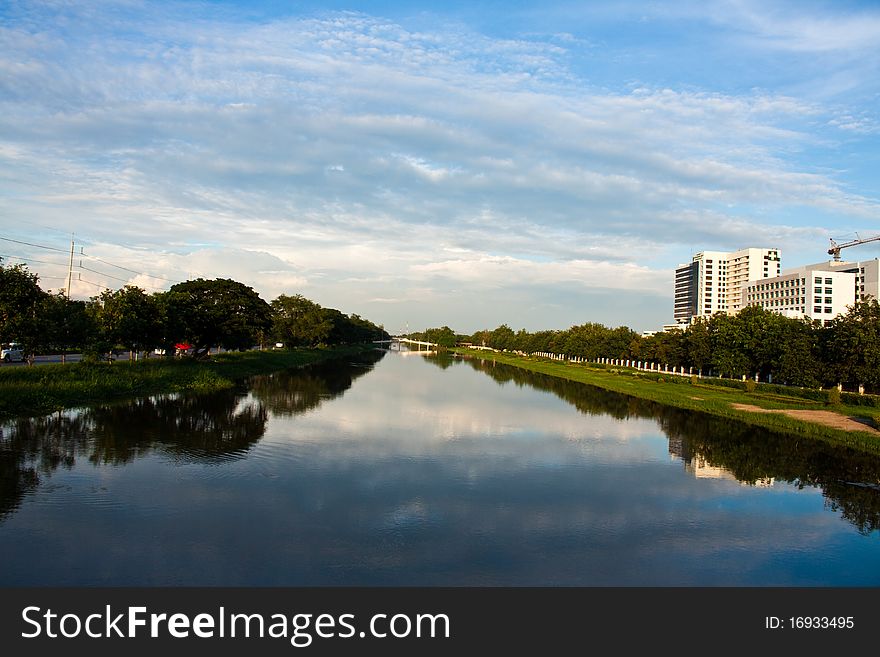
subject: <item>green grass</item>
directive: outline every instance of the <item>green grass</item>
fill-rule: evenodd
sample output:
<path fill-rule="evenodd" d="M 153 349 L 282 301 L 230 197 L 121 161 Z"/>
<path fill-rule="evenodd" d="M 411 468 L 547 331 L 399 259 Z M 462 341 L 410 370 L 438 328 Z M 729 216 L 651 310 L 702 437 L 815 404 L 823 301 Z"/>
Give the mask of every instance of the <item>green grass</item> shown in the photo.
<path fill-rule="evenodd" d="M 214 355 L 207 361 L 151 359 L 135 362 L 53 364 L 28 367 L 0 367 L 0 419 L 42 415 L 63 409 L 147 395 L 187 391 L 209 391 L 232 387 L 236 382 L 251 376 L 304 365 L 334 357 L 359 352 L 368 347 L 354 346 L 329 349 L 305 349 L 270 351 L 231 352 Z"/>
<path fill-rule="evenodd" d="M 685 377 L 661 373 L 642 373 L 628 368 L 600 367 L 504 353 L 455 349 L 460 353 L 582 383 L 683 409 L 703 412 L 726 418 L 734 419 L 782 433 L 815 438 L 880 454 L 880 437 L 868 431 L 848 431 L 775 413 L 761 413 L 733 408 L 731 404 L 747 404 L 766 409 L 792 409 L 829 410 L 848 417 L 856 417 L 875 427 L 880 427 L 880 409 L 875 407 L 828 403 L 818 400 L 780 394 L 778 386 L 774 386 L 772 392 L 761 392 L 761 385 L 752 393 L 732 387 L 711 384 L 695 377 Z"/>

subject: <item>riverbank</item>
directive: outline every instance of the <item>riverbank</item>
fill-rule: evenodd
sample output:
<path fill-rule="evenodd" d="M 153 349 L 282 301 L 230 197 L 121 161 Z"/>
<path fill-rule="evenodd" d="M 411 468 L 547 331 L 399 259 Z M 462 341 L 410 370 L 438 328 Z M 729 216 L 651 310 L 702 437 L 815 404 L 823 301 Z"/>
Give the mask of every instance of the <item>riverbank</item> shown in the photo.
<path fill-rule="evenodd" d="M 324 349 L 302 349 L 271 351 L 228 352 L 215 355 L 204 361 L 189 359 L 150 359 L 137 362 L 91 363 L 86 362 L 0 369 L 0 420 L 43 415 L 64 409 L 147 395 L 189 391 L 208 391 L 229 388 L 245 378 L 362 352 L 373 347 L 357 345 Z"/>
<path fill-rule="evenodd" d="M 751 392 L 706 383 L 695 377 L 688 377 L 647 375 L 628 368 L 606 368 L 530 356 L 462 349 L 455 349 L 456 353 L 469 357 L 484 359 L 582 383 L 675 407 L 737 420 L 782 433 L 819 439 L 880 454 L 880 409 L 862 406 L 851 406 L 758 391 Z"/>

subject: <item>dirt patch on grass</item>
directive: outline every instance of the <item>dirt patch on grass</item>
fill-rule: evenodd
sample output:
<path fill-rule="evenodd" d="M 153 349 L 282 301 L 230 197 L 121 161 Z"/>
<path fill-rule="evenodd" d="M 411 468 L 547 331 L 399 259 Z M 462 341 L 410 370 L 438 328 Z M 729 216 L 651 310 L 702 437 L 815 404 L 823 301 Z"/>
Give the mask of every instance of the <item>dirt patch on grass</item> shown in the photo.
<path fill-rule="evenodd" d="M 831 411 L 821 410 L 789 409 L 765 409 L 754 405 L 735 403 L 731 403 L 732 408 L 751 412 L 784 414 L 795 419 L 812 422 L 847 431 L 861 431 L 880 435 L 879 431 L 862 419 L 843 415 Z"/>

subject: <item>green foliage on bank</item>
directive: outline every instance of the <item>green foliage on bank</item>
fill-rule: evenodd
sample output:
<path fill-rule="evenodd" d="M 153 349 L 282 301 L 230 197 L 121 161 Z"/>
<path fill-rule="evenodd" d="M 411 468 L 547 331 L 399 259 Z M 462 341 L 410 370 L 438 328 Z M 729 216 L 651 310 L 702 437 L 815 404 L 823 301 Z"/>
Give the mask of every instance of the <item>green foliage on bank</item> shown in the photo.
<path fill-rule="evenodd" d="M 170 357 L 175 354 L 175 344 L 187 343 L 195 357 L 204 358 L 214 346 L 229 350 L 244 350 L 256 345 L 281 344 L 287 347 L 311 347 L 356 344 L 386 339 L 390 336 L 383 328 L 355 314 L 347 315 L 336 309 L 324 307 L 299 295 L 281 295 L 268 304 L 251 287 L 230 279 L 196 279 L 175 284 L 167 291 L 148 294 L 138 287 L 127 285 L 117 290 L 106 290 L 87 302 L 71 300 L 61 293 L 51 294 L 42 290 L 37 276 L 28 271 L 26 265 L 4 266 L 0 257 L 0 342 L 18 342 L 27 354 L 82 352 L 97 361 L 114 349 L 138 352 L 161 350 Z"/>
<path fill-rule="evenodd" d="M 523 329 L 516 332 L 504 323 L 495 329 L 477 331 L 466 341 L 496 349 L 531 354 L 545 352 L 587 359 L 628 359 L 690 369 L 703 374 L 738 379 L 745 378 L 804 388 L 831 388 L 841 384 L 846 391 L 855 392 L 863 385 L 866 392 L 880 393 L 880 306 L 875 299 L 855 303 L 845 314 L 824 323 L 789 318 L 755 306 L 746 307 L 736 315 L 716 314 L 707 319 L 701 318 L 688 327 L 642 336 L 625 326 L 610 328 L 594 322 L 573 326 L 566 330 L 528 332 Z"/>
<path fill-rule="evenodd" d="M 640 372 L 625 368 L 589 366 L 507 353 L 491 353 L 462 349 L 458 351 L 470 357 L 512 365 L 520 368 L 582 383 L 674 407 L 741 421 L 782 433 L 819 439 L 880 454 L 880 438 L 866 430 L 855 432 L 846 431 L 776 413 L 763 413 L 735 409 L 731 404 L 746 404 L 766 409 L 794 409 L 829 410 L 848 416 L 860 417 L 880 429 L 880 408 L 850 406 L 842 396 L 836 405 L 826 392 L 821 400 L 780 394 L 788 389 L 782 386 L 768 386 L 759 383 L 753 392 L 748 392 L 743 381 L 702 379 L 659 372 Z"/>
<path fill-rule="evenodd" d="M 42 365 L 35 367 L 14 367 L 0 368 L 0 420 L 21 416 L 37 416 L 68 408 L 83 406 L 139 396 L 188 391 L 208 391 L 234 387 L 237 382 L 250 376 L 282 370 L 362 351 L 369 347 L 349 346 L 335 348 L 237 352 L 229 352 L 213 355 L 208 360 L 154 358 L 136 362 L 88 362 Z"/>

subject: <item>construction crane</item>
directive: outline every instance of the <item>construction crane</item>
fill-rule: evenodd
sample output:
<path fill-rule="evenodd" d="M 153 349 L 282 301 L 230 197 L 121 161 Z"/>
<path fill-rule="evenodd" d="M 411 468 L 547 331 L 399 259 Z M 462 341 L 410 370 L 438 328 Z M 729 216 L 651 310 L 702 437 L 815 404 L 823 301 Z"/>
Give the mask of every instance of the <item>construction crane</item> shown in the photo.
<path fill-rule="evenodd" d="M 830 239 L 831 247 L 827 251 L 829 255 L 832 255 L 835 262 L 840 262 L 841 258 L 840 253 L 841 249 L 874 241 L 880 240 L 880 234 L 869 238 L 853 240 L 839 245 L 834 239 Z"/>

